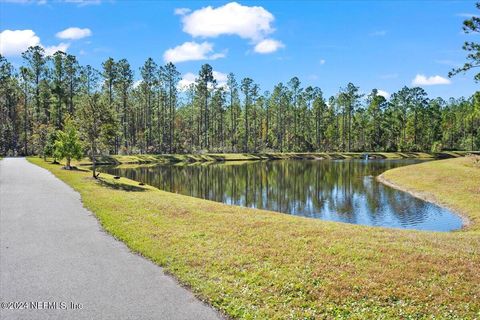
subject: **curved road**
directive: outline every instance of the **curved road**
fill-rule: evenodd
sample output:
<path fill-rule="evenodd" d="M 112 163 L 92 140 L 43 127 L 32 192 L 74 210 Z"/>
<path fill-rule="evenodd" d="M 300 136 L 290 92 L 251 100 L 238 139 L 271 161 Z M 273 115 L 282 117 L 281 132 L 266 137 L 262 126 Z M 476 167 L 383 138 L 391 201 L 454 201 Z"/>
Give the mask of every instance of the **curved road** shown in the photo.
<path fill-rule="evenodd" d="M 0 309 L 0 319 L 143 319 L 222 319 L 217 312 L 194 297 L 192 293 L 182 287 L 172 278 L 164 274 L 163 270 L 149 261 L 130 252 L 127 247 L 104 232 L 93 215 L 82 206 L 80 195 L 45 169 L 35 166 L 23 158 L 7 158 L 0 161 L 0 299 L 3 307 L 28 308 L 22 310 Z M 4 304 L 9 302 L 22 302 L 14 306 Z"/>

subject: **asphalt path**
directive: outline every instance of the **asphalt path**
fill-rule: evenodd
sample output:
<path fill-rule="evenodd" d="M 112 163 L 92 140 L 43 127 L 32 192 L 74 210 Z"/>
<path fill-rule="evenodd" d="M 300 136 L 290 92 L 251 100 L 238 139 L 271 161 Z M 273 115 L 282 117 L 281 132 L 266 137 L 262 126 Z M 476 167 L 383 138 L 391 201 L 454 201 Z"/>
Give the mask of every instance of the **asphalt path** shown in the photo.
<path fill-rule="evenodd" d="M 80 195 L 48 171 L 32 164 L 23 158 L 6 158 L 0 161 L 0 300 L 2 304 L 0 319 L 136 319 L 222 319 L 216 311 L 196 298 L 193 294 L 163 272 L 162 268 L 132 252 L 123 244 L 104 232 L 93 214 L 82 206 Z"/>

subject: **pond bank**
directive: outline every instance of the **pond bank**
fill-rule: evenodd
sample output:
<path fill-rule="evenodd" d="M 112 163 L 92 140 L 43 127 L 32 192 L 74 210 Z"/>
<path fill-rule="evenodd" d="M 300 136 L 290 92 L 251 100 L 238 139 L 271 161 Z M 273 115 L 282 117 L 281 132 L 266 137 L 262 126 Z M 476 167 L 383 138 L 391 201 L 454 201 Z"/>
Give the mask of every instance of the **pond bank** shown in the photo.
<path fill-rule="evenodd" d="M 389 170 L 377 177 L 377 180 L 391 187 L 411 194 L 416 197 L 426 201 L 434 203 L 447 208 L 457 213 L 462 219 L 464 224 L 464 228 L 479 230 L 480 214 L 480 167 L 476 167 L 474 163 L 474 157 L 464 157 L 460 158 L 428 162 Z"/>
<path fill-rule="evenodd" d="M 425 162 L 420 159 L 316 161 L 287 159 L 271 161 L 240 161 L 195 163 L 189 164 L 181 163 L 170 165 L 160 164 L 105 166 L 99 167 L 99 171 L 145 183 L 163 190 L 237 206 L 270 210 L 287 214 L 331 221 L 396 228 L 437 231 L 448 231 L 460 229 L 463 225 L 457 214 L 413 197 L 407 193 L 389 188 L 374 180 L 373 178 L 391 168 Z"/>
<path fill-rule="evenodd" d="M 100 184 L 91 178 L 88 171 L 68 171 L 37 158 L 28 160 L 47 169 L 81 194 L 84 205 L 96 215 L 105 230 L 127 244 L 129 248 L 162 266 L 203 299 L 233 318 L 327 318 L 346 319 L 385 318 L 476 318 L 480 310 L 480 277 L 476 267 L 480 264 L 480 234 L 474 218 L 475 207 L 471 207 L 472 226 L 466 231 L 440 233 L 359 226 L 284 215 L 269 211 L 237 207 L 167 192 L 145 186 L 135 191 L 120 186 L 138 185 L 138 182 L 105 174 L 101 176 L 108 183 Z"/>
<path fill-rule="evenodd" d="M 191 163 L 195 162 L 234 161 L 271 160 L 294 159 L 305 159 L 316 160 L 329 159 L 333 160 L 354 159 L 364 159 L 366 154 L 371 159 L 441 159 L 459 157 L 464 156 L 470 152 L 460 151 L 447 151 L 435 153 L 411 152 L 329 152 L 307 153 L 216 153 L 194 154 L 161 154 L 157 155 L 153 154 L 123 155 L 100 156 L 97 160 L 97 164 L 102 165 L 141 164 L 186 162 Z M 91 165 L 90 159 L 85 158 L 78 163 L 81 165 Z"/>

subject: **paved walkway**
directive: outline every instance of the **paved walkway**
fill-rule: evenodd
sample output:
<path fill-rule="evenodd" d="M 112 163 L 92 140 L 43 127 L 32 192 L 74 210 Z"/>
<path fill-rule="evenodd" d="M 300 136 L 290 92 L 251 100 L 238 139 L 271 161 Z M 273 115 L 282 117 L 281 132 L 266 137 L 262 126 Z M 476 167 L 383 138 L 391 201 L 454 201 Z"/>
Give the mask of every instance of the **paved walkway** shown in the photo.
<path fill-rule="evenodd" d="M 149 261 L 130 252 L 126 246 L 102 231 L 95 217 L 82 206 L 79 194 L 47 171 L 30 163 L 23 158 L 6 158 L 0 161 L 0 299 L 4 309 L 7 302 L 27 302 L 27 310 L 0 309 L 0 319 L 136 319 L 217 319 L 221 318 L 212 308 L 204 304 L 170 277 L 164 274 L 163 270 Z M 41 301 L 51 304 L 43 304 L 43 310 L 33 310 L 31 302 L 36 302 L 36 308 L 42 307 Z M 56 301 L 58 309 L 51 309 Z M 76 305 L 77 309 L 72 309 L 71 301 Z M 26 307 L 22 304 L 15 307 Z"/>

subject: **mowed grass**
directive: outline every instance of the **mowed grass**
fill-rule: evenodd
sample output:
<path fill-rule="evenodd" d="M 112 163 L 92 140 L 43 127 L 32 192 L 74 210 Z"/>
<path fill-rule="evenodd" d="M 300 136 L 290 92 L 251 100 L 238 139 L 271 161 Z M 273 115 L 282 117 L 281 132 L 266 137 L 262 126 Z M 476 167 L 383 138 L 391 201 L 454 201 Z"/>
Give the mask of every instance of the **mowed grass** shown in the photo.
<path fill-rule="evenodd" d="M 125 243 L 133 250 L 162 266 L 197 295 L 219 310 L 234 318 L 255 319 L 472 319 L 480 318 L 480 235 L 478 225 L 473 224 L 469 230 L 448 233 L 412 231 L 352 225 L 291 216 L 273 212 L 237 207 L 166 192 L 147 186 L 131 191 L 110 184 L 138 186 L 137 182 L 122 178 L 115 181 L 112 176 L 102 173 L 104 184 L 96 183 L 87 171 L 68 171 L 37 158 L 29 158 L 31 162 L 47 169 L 80 193 L 85 206 L 95 214 L 106 231 Z M 453 188 L 450 192 L 458 192 L 453 182 L 462 177 L 457 172 L 447 181 L 439 182 Z M 452 166 L 460 165 L 459 170 L 464 170 L 463 159 L 454 159 Z M 468 215 L 478 216 L 474 205 Z"/>

